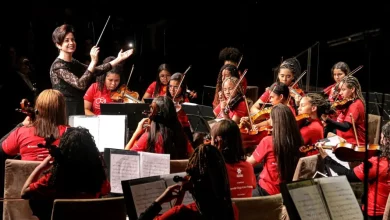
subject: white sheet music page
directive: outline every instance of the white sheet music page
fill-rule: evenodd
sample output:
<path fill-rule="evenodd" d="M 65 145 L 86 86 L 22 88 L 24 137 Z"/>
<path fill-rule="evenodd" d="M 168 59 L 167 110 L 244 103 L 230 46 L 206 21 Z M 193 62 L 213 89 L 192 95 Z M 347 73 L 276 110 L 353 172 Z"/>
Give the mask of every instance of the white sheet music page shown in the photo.
<path fill-rule="evenodd" d="M 104 148 L 120 149 L 124 149 L 125 143 L 126 116 L 127 115 L 99 115 L 99 144 L 98 148 L 102 153 L 104 150 Z"/>
<path fill-rule="evenodd" d="M 144 177 L 154 176 L 161 175 L 169 174 L 170 172 L 170 155 L 168 154 L 163 154 L 144 152 L 139 152 L 140 156 L 140 172 L 141 178 Z"/>
<path fill-rule="evenodd" d="M 316 179 L 319 183 L 325 198 L 328 207 L 332 217 L 332 219 L 337 220 L 354 220 L 363 219 L 362 211 L 358 203 L 354 193 L 346 177 L 344 176 L 333 177 L 322 178 Z"/>
<path fill-rule="evenodd" d="M 99 149 L 99 117 L 95 116 L 71 116 L 68 118 L 72 118 L 70 117 L 74 118 L 69 120 L 74 122 L 69 126 L 76 127 L 80 126 L 89 130 L 89 132 L 94 138 L 96 144 Z"/>
<path fill-rule="evenodd" d="M 110 176 L 111 192 L 114 193 L 123 193 L 122 188 L 121 182 L 122 180 L 126 180 L 135 179 L 140 177 L 140 157 L 139 155 L 117 154 L 111 154 L 110 157 Z"/>
<path fill-rule="evenodd" d="M 168 187 L 172 185 L 178 184 L 182 184 L 181 183 L 177 183 L 173 180 L 174 176 L 186 177 L 186 173 L 184 172 L 180 172 L 182 173 L 177 173 L 166 175 L 162 175 L 161 178 L 165 179 L 166 185 Z M 185 195 L 184 196 L 182 204 L 184 204 L 186 205 L 194 202 L 194 200 L 190 192 L 186 191 Z M 172 200 L 173 204 L 174 204 L 175 200 Z"/>
<path fill-rule="evenodd" d="M 302 220 L 324 220 L 331 219 L 328 214 L 326 207 L 322 198 L 317 185 L 309 185 L 311 186 L 306 186 L 294 189 L 289 190 L 289 192 L 293 201 Z"/>
<path fill-rule="evenodd" d="M 160 180 L 158 181 L 141 184 L 136 185 L 132 185 L 131 188 L 132 195 L 136 210 L 138 216 L 142 213 L 166 190 L 165 180 Z M 162 209 L 160 213 L 163 213 L 170 209 L 171 207 L 169 203 L 165 203 L 162 205 Z"/>

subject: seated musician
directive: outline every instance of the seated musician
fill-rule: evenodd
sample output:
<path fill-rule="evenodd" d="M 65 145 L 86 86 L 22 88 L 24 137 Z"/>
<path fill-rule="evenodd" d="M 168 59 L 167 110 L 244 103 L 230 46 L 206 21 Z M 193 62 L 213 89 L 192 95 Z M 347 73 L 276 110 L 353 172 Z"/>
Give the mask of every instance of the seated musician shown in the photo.
<path fill-rule="evenodd" d="M 153 101 L 151 105 L 151 115 L 147 118 L 142 119 L 138 124 L 138 126 L 131 139 L 125 147 L 126 150 L 143 151 L 157 153 L 170 154 L 172 159 L 188 159 L 193 152 L 193 147 L 185 134 L 177 116 L 176 110 L 171 98 L 164 96 L 158 96 Z"/>
<path fill-rule="evenodd" d="M 324 128 L 321 121 L 321 116 L 328 113 L 330 108 L 330 104 L 328 100 L 319 94 L 313 93 L 308 93 L 301 99 L 299 108 L 298 109 L 299 115 L 296 117 L 298 118 L 302 117 L 303 119 L 297 122 L 300 126 L 300 131 L 304 141 L 304 145 L 307 146 L 316 144 L 318 141 L 324 138 Z M 319 152 L 310 152 L 310 155 L 318 153 Z M 304 117 L 305 114 L 308 115 L 308 118 Z"/>
<path fill-rule="evenodd" d="M 123 64 L 119 64 L 114 67 L 109 71 L 102 75 L 96 78 L 96 82 L 91 85 L 86 92 L 84 96 L 84 107 L 85 115 L 101 115 L 100 106 L 101 103 L 110 103 L 115 101 L 111 99 L 111 92 L 117 89 L 121 79 L 121 75 L 123 68 Z M 114 57 L 107 57 L 102 63 L 108 63 L 116 58 Z"/>
<path fill-rule="evenodd" d="M 367 208 L 368 219 L 382 219 L 384 214 L 390 190 L 389 184 L 390 180 L 389 170 L 390 164 L 390 122 L 387 122 L 382 128 L 381 138 L 380 155 L 369 158 L 368 163 L 369 161 L 368 179 L 369 183 L 368 190 L 368 205 L 363 205 L 362 209 Z M 365 175 L 364 168 L 365 170 L 364 163 L 362 163 L 351 170 L 348 169 L 331 158 L 320 145 L 318 147 L 321 157 L 324 158 L 325 165 L 329 166 L 334 171 L 339 175 L 345 175 L 350 182 L 357 182 L 364 181 Z"/>
<path fill-rule="evenodd" d="M 172 74 L 172 72 L 169 65 L 164 63 L 159 66 L 156 80 L 150 84 L 145 93 L 142 99 L 143 100 L 146 98 L 154 98 L 158 96 L 165 96 L 167 92 L 167 86 L 169 81 Z"/>
<path fill-rule="evenodd" d="M 236 78 L 240 78 L 243 73 L 239 70 L 239 65 L 240 65 L 243 58 L 243 54 L 240 52 L 238 48 L 232 47 L 226 47 L 222 49 L 219 54 L 219 60 L 223 62 L 223 65 L 228 65 L 226 64 L 234 65 L 237 69 L 239 75 L 240 76 Z M 247 81 L 245 76 L 242 81 L 242 87 L 244 94 L 245 94 L 247 87 Z"/>
<path fill-rule="evenodd" d="M 331 69 L 331 73 L 335 83 L 331 85 L 324 89 L 324 92 L 328 97 L 331 102 L 333 102 L 335 98 L 334 96 L 337 91 L 339 91 L 339 88 L 335 88 L 336 85 L 340 83 L 343 78 L 350 73 L 350 69 L 347 63 L 343 62 L 336 62 Z"/>
<path fill-rule="evenodd" d="M 57 90 L 47 89 L 40 93 L 35 103 L 34 113 L 32 111 L 33 118 L 27 116 L 26 120 L 18 125 L 9 133 L 0 140 L 1 151 L 8 156 L 15 156 L 20 153 L 22 160 L 43 161 L 49 154 L 48 150 L 43 148 L 39 148 L 37 144 L 44 142 L 44 138 L 52 136 L 57 140 L 53 144 L 58 144 L 60 138 L 68 126 L 68 119 L 66 115 L 66 106 L 63 94 Z"/>
<path fill-rule="evenodd" d="M 214 113 L 216 116 L 216 118 L 232 119 L 234 121 L 238 124 L 240 121 L 241 117 L 248 116 L 248 111 L 245 103 L 245 99 L 243 99 L 241 86 L 236 87 L 237 83 L 238 83 L 239 79 L 235 77 L 229 77 L 224 80 L 223 85 L 223 98 L 218 106 L 214 109 Z"/>
<path fill-rule="evenodd" d="M 168 84 L 169 88 L 167 92 L 167 96 L 173 99 L 174 98 L 173 102 L 174 102 L 179 120 L 188 138 L 192 144 L 193 139 L 193 136 L 190 128 L 190 124 L 187 116 L 183 109 L 181 108 L 181 104 L 185 102 L 189 102 L 188 96 L 185 92 L 187 87 L 186 84 L 185 80 L 182 81 L 183 78 L 183 74 L 179 73 L 174 73 L 171 77 Z M 181 85 L 180 84 L 180 82 L 182 82 Z"/>
<path fill-rule="evenodd" d="M 298 60 L 294 58 L 289 58 L 282 62 L 282 63 L 278 68 L 278 74 L 277 81 L 282 83 L 289 87 L 291 87 L 295 83 L 295 79 L 298 78 L 301 73 L 301 69 L 300 64 Z M 255 114 L 260 110 L 263 103 L 268 103 L 270 100 L 270 96 L 273 86 L 273 84 L 271 87 L 266 89 L 266 90 L 255 103 L 251 106 L 251 114 Z M 290 105 L 295 109 L 299 104 L 299 100 L 304 94 L 303 90 L 299 88 L 298 82 L 292 89 L 300 95 L 297 95 L 293 92 L 290 93 L 291 98 L 289 98 L 288 103 Z"/>
<path fill-rule="evenodd" d="M 228 173 L 232 198 L 252 197 L 252 190 L 256 188 L 256 178 L 254 173 L 254 169 L 252 165 L 246 161 L 246 156 L 244 152 L 242 140 L 240 132 L 237 124 L 233 120 L 228 119 L 217 122 L 212 128 L 211 133 L 211 144 L 217 147 L 221 151 L 225 161 Z"/>
<path fill-rule="evenodd" d="M 280 182 L 288 181 L 292 181 L 296 166 L 301 154 L 299 150 L 303 143 L 303 140 L 295 118 L 290 108 L 282 104 L 277 104 L 272 108 L 271 115 L 271 123 L 273 127 L 272 135 L 267 136 L 262 139 L 251 156 L 246 160 L 253 165 L 253 166 L 264 161 L 264 167 L 260 174 L 257 188 L 253 190 L 253 196 L 261 196 L 272 195 L 280 193 L 280 188 L 279 186 Z"/>
<path fill-rule="evenodd" d="M 346 140 L 347 143 L 353 144 L 357 144 L 356 138 L 353 126 L 353 121 L 355 125 L 357 138 L 360 145 L 365 145 L 365 103 L 364 99 L 362 95 L 361 87 L 358 79 L 352 76 L 347 76 L 349 77 L 344 77 L 340 84 L 341 88 L 340 90 L 340 94 L 343 99 L 338 102 L 334 102 L 332 106 L 340 110 L 340 114 L 337 119 L 337 121 L 330 119 L 327 115 L 323 115 L 322 119 L 326 124 L 326 126 L 331 126 L 337 129 L 337 135 Z"/>
<path fill-rule="evenodd" d="M 223 90 L 223 86 L 222 84 L 227 77 L 235 77 L 239 79 L 240 79 L 240 74 L 239 76 L 238 70 L 236 66 L 231 64 L 225 64 L 221 69 L 218 76 L 217 81 L 215 92 L 214 94 L 213 107 L 214 108 L 218 105 L 219 105 L 221 98 L 222 100 Z M 241 81 L 241 85 L 243 86 L 243 84 Z"/>

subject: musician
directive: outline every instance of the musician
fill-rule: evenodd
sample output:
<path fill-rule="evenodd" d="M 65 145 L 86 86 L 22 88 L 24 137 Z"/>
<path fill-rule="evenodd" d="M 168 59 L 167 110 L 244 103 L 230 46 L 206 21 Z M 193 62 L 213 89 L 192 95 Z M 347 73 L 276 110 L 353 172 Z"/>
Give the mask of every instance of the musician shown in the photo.
<path fill-rule="evenodd" d="M 180 184 L 169 186 L 164 193 L 159 196 L 138 218 L 140 220 L 147 220 L 152 219 L 156 220 L 175 219 L 210 219 L 239 220 L 239 210 L 233 202 L 232 204 L 228 175 L 224 159 L 222 155 L 217 148 L 211 145 L 200 145 L 195 151 L 189 160 L 186 170 L 187 175 L 185 180 Z M 162 209 L 162 204 L 169 202 L 176 198 L 180 199 L 188 189 L 195 201 L 187 205 L 179 203 L 175 205 L 160 216 L 157 216 Z"/>
<path fill-rule="evenodd" d="M 88 66 L 73 58 L 73 54 L 76 49 L 76 44 L 74 34 L 74 29 L 71 25 L 65 24 L 55 29 L 52 35 L 53 42 L 59 51 L 59 55 L 52 64 L 50 70 L 50 76 L 53 89 L 59 90 L 65 97 L 67 111 L 67 117 L 71 115 L 84 115 L 84 106 L 83 97 L 92 77 L 101 75 L 110 70 L 127 58 L 133 53 L 133 48 L 124 52 L 120 51 L 115 59 L 109 62 L 99 66 L 96 66 L 98 62 L 99 47 L 94 46 L 90 51 L 91 61 Z"/>
<path fill-rule="evenodd" d="M 165 64 L 161 64 L 158 68 L 158 72 L 156 80 L 150 84 L 145 93 L 142 99 L 143 100 L 146 98 L 154 98 L 158 96 L 165 96 L 167 92 L 167 86 L 169 81 L 172 74 L 172 73 L 171 69 L 169 65 L 164 63 Z"/>
<path fill-rule="evenodd" d="M 357 143 L 352 121 L 353 118 L 355 125 L 357 138 L 360 145 L 365 145 L 365 102 L 362 93 L 360 84 L 357 78 L 350 76 L 344 77 L 340 84 L 340 94 L 344 102 L 340 102 L 341 104 L 335 108 L 341 108 L 340 114 L 336 121 L 332 119 L 327 115 L 323 115 L 322 119 L 326 124 L 326 126 L 332 126 L 337 129 L 337 135 L 346 140 L 347 143 L 355 144 L 359 144 Z M 350 115 L 352 114 L 352 119 L 351 119 Z"/>
<path fill-rule="evenodd" d="M 280 193 L 279 183 L 287 181 L 292 181 L 296 166 L 300 157 L 299 147 L 303 145 L 303 139 L 300 132 L 295 118 L 290 109 L 286 105 L 278 104 L 272 108 L 271 115 L 271 123 L 273 127 L 272 135 L 264 137 L 258 145 L 252 155 L 246 160 L 253 165 L 255 165 L 263 161 L 264 161 L 264 167 L 260 174 L 257 187 L 253 192 L 252 196 L 261 196 L 272 195 Z"/>
<path fill-rule="evenodd" d="M 243 95 L 243 91 L 241 87 L 242 86 L 238 86 L 236 90 L 235 89 L 239 79 L 235 77 L 227 77 L 223 82 L 223 98 L 218 106 L 213 110 L 216 118 L 220 118 L 231 119 L 237 123 L 237 125 L 240 121 L 241 117 L 248 116 L 248 113 L 246 105 L 242 95 Z"/>
<path fill-rule="evenodd" d="M 282 63 L 278 68 L 278 75 L 277 82 L 280 82 L 290 87 L 294 84 L 296 78 L 300 76 L 301 72 L 301 67 L 299 61 L 295 58 L 289 58 L 282 62 Z M 254 114 L 258 112 L 261 108 L 261 104 L 266 103 L 270 100 L 270 96 L 272 89 L 272 85 L 271 87 L 266 89 L 266 90 L 260 97 L 253 105 L 251 108 L 251 113 Z M 289 93 L 291 97 L 289 100 L 288 104 L 294 107 L 295 108 L 299 104 L 300 96 L 301 98 L 304 94 L 303 90 L 299 88 L 299 84 L 295 84 L 294 87 L 289 89 L 293 89 L 299 93 L 299 96 L 295 95 L 293 92 Z M 296 112 L 295 109 L 294 112 Z"/>
<path fill-rule="evenodd" d="M 237 48 L 233 47 L 226 47 L 222 49 L 219 54 L 219 60 L 223 61 L 223 65 L 229 64 L 233 65 L 237 68 L 239 76 L 239 77 L 236 78 L 240 78 L 242 74 L 243 73 L 239 70 L 239 66 L 241 61 L 243 57 L 243 54 Z M 245 76 L 241 82 L 242 84 L 244 94 L 246 93 L 247 85 L 247 81 Z"/>
<path fill-rule="evenodd" d="M 110 184 L 106 176 L 99 151 L 92 136 L 87 129 L 79 127 L 71 128 L 67 130 L 61 138 L 59 147 L 41 162 L 29 176 L 24 185 L 21 192 L 22 199 L 29 199 L 30 206 L 35 216 L 42 220 L 51 219 L 54 199 L 88 199 L 99 198 L 106 195 L 110 192 Z M 40 177 L 41 173 L 44 176 Z M 53 163 L 49 162 L 53 160 Z"/>
<path fill-rule="evenodd" d="M 231 197 L 235 198 L 252 197 L 252 190 L 256 188 L 256 178 L 254 173 L 254 169 L 252 165 L 246 161 L 246 156 L 244 152 L 242 138 L 237 124 L 233 120 L 228 119 L 217 122 L 212 128 L 211 133 L 211 144 L 217 147 L 221 152 L 223 156 L 225 161 L 228 174 L 231 192 Z"/>
<path fill-rule="evenodd" d="M 368 219 L 382 219 L 383 217 L 387 202 L 388 197 L 390 192 L 390 188 L 388 183 L 390 180 L 389 170 L 390 164 L 390 121 L 382 127 L 381 140 L 380 155 L 369 158 L 369 164 L 368 179 L 369 183 L 368 190 L 368 206 L 363 205 L 363 211 L 367 206 L 367 213 L 369 217 Z M 324 158 L 325 165 L 329 166 L 334 171 L 339 175 L 345 175 L 350 182 L 357 182 L 364 181 L 365 176 L 364 167 L 364 163 L 362 163 L 351 171 L 328 156 L 321 146 L 322 142 L 318 147 L 321 157 Z"/>
<path fill-rule="evenodd" d="M 188 98 L 187 93 L 185 93 L 187 87 L 186 84 L 185 79 L 184 81 L 183 78 L 183 74 L 179 73 L 174 73 L 171 77 L 168 84 L 169 88 L 166 95 L 171 98 L 175 97 L 173 101 L 175 105 L 177 113 L 178 119 L 182 126 L 185 133 L 186 133 L 188 139 L 192 144 L 193 142 L 193 136 L 191 130 L 189 121 L 187 116 L 183 109 L 181 108 L 181 104 L 185 102 L 189 102 Z M 183 80 L 182 85 L 179 83 Z"/>
<path fill-rule="evenodd" d="M 155 114 L 141 120 L 138 124 L 138 126 L 131 139 L 125 147 L 126 150 L 140 151 L 144 151 L 148 152 L 170 154 L 172 159 L 187 159 L 193 152 L 193 147 L 185 134 L 177 116 L 176 110 L 171 98 L 164 96 L 159 96 L 153 99 L 151 112 L 155 112 Z"/>
<path fill-rule="evenodd" d="M 330 104 L 328 100 L 323 97 L 322 95 L 314 93 L 308 93 L 301 99 L 300 104 L 298 111 L 299 115 L 297 117 L 301 116 L 304 114 L 308 114 L 310 118 L 302 120 L 304 122 L 297 122 L 302 123 L 300 129 L 301 134 L 303 138 L 305 146 L 311 146 L 315 144 L 320 140 L 324 138 L 324 129 L 323 125 L 321 121 L 321 116 L 328 113 L 330 108 Z M 311 152 L 310 155 L 318 153 L 319 152 Z"/>
<path fill-rule="evenodd" d="M 41 161 L 47 157 L 49 153 L 47 149 L 39 148 L 38 144 L 43 142 L 45 138 L 53 134 L 53 135 L 56 140 L 55 144 L 58 144 L 59 139 L 62 135 L 68 126 L 68 119 L 66 116 L 66 110 L 64 96 L 57 90 L 48 89 L 41 92 L 36 101 L 35 106 L 35 121 L 31 121 L 30 116 L 21 124 L 0 140 L 1 149 L 7 156 L 15 156 L 20 153 L 22 160 Z"/>
<path fill-rule="evenodd" d="M 335 98 L 334 96 L 337 91 L 339 91 L 339 88 L 335 88 L 336 84 L 339 84 L 344 77 L 350 73 L 350 69 L 347 63 L 343 62 L 336 62 L 331 69 L 331 73 L 335 83 L 331 85 L 324 89 L 324 93 L 328 96 L 330 101 L 333 103 L 333 102 Z"/>
<path fill-rule="evenodd" d="M 218 76 L 217 81 L 215 93 L 213 103 L 213 108 L 214 108 L 220 103 L 220 99 L 222 99 L 223 87 L 222 82 L 228 77 L 235 77 L 239 79 L 240 77 L 237 67 L 231 64 L 225 64 L 221 69 Z M 243 86 L 243 85 L 241 81 L 241 86 Z"/>
<path fill-rule="evenodd" d="M 88 89 L 84 96 L 84 107 L 85 115 L 101 115 L 100 106 L 101 103 L 110 103 L 114 101 L 111 98 L 111 92 L 117 89 L 117 88 L 120 83 L 121 78 L 121 74 L 123 71 L 123 64 L 118 64 L 107 72 L 97 77 L 96 78 L 96 82 L 91 85 Z M 115 57 L 111 56 L 106 58 L 103 62 L 103 64 L 109 63 L 111 61 L 115 59 Z"/>

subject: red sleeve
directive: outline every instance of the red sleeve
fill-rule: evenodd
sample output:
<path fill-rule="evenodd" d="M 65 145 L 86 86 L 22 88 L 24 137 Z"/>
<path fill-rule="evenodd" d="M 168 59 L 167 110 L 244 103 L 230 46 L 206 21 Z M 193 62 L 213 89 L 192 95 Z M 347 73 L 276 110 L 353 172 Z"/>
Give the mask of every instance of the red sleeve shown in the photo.
<path fill-rule="evenodd" d="M 147 144 L 148 132 L 144 132 L 141 136 L 136 142 L 130 150 L 135 151 L 146 151 Z"/>
<path fill-rule="evenodd" d="M 94 98 L 97 88 L 97 83 L 93 83 L 88 89 L 85 94 L 83 98 L 85 98 L 83 99 L 92 103 L 94 102 Z"/>
<path fill-rule="evenodd" d="M 148 93 L 151 95 L 153 95 L 156 85 L 156 81 L 154 81 L 154 82 L 150 84 L 146 91 Z"/>
<path fill-rule="evenodd" d="M 324 89 L 324 93 L 329 96 L 331 94 L 332 90 L 332 88 L 336 85 L 334 84 L 331 85 Z"/>
<path fill-rule="evenodd" d="M 246 106 L 245 101 L 241 101 L 234 110 L 233 113 L 232 117 L 231 117 L 232 119 L 234 115 L 237 115 L 237 117 L 241 117 L 240 118 L 248 115 L 248 112 Z"/>
<path fill-rule="evenodd" d="M 20 151 L 20 147 L 18 143 L 18 138 L 20 130 L 20 128 L 18 128 L 12 132 L 3 142 L 2 144 L 2 148 L 5 154 L 12 156 L 13 156 L 19 153 Z"/>
<path fill-rule="evenodd" d="M 221 110 L 220 111 L 220 106 L 218 103 L 217 107 L 215 107 L 213 111 L 216 117 L 219 118 L 217 116 L 219 115 Z"/>
<path fill-rule="evenodd" d="M 302 137 L 304 141 L 304 145 L 306 145 L 310 144 L 311 140 L 310 130 L 308 126 L 305 126 L 301 128 L 300 131 Z"/>
<path fill-rule="evenodd" d="M 369 159 L 369 163 L 373 164 L 372 165 L 369 170 L 368 177 L 369 180 L 371 180 L 377 177 L 377 171 L 378 165 L 377 161 L 378 159 L 377 157 L 373 157 Z M 363 181 L 364 179 L 364 163 L 359 164 L 361 165 L 355 167 L 353 170 L 355 174 L 359 179 Z M 379 170 L 379 174 L 381 172 L 380 168 Z M 384 160 L 380 160 L 380 162 L 381 164 L 381 161 L 385 161 Z"/>
<path fill-rule="evenodd" d="M 98 197 L 104 196 L 109 194 L 111 190 L 111 186 L 108 180 L 105 180 L 102 185 L 100 195 Z"/>
<path fill-rule="evenodd" d="M 261 162 L 265 157 L 269 151 L 269 149 L 272 149 L 272 146 L 269 145 L 272 144 L 272 136 L 268 136 L 264 138 L 263 138 L 256 148 L 252 155 L 253 155 L 256 162 Z"/>
<path fill-rule="evenodd" d="M 47 173 L 35 182 L 30 184 L 29 186 L 30 192 L 31 193 L 35 196 L 42 196 L 49 197 L 55 193 L 55 190 L 48 187 L 48 183 L 51 175 L 51 173 Z"/>
<path fill-rule="evenodd" d="M 270 91 L 268 88 L 261 96 L 259 99 L 264 103 L 268 102 L 269 100 L 270 95 Z"/>

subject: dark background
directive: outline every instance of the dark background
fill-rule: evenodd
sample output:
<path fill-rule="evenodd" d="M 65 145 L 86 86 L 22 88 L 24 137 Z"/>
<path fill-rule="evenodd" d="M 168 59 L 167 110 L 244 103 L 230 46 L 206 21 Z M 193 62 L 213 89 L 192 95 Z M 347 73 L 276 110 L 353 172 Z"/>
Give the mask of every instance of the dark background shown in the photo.
<path fill-rule="evenodd" d="M 3 55 L 7 53 L 8 45 L 16 47 L 18 55 L 27 55 L 34 66 L 40 90 L 50 88 L 49 69 L 58 53 L 51 40 L 51 34 L 56 27 L 64 23 L 69 23 L 75 26 L 77 47 L 74 57 L 83 62 L 89 60 L 89 49 L 84 56 L 85 39 L 97 41 L 110 14 L 110 20 L 99 44 L 101 51 L 99 58 L 100 62 L 107 56 L 112 55 L 116 56 L 120 48 L 126 49 L 126 45 L 131 41 L 135 44 L 136 52 L 126 63 L 127 67 L 125 76 L 129 74 L 131 65 L 135 64 L 135 69 L 129 85 L 130 89 L 135 90 L 142 96 L 147 87 L 156 77 L 158 65 L 166 61 L 174 67 L 174 72 L 183 72 L 191 64 L 192 68 L 186 77 L 190 88 L 196 90 L 201 96 L 203 85 L 215 86 L 217 74 L 222 64 L 218 59 L 219 50 L 229 46 L 238 47 L 244 54 L 241 69 L 248 68 L 247 78 L 250 85 L 259 86 L 259 96 L 274 80 L 273 69 L 284 59 L 301 54 L 298 58 L 303 70 L 307 69 L 308 54 L 306 50 L 313 44 L 310 73 L 310 90 L 318 90 L 333 83 L 330 72 L 332 65 L 339 61 L 346 61 L 352 70 L 361 64 L 365 67 L 355 74 L 365 91 L 390 93 L 386 78 L 388 74 L 388 22 L 388 10 L 383 3 L 374 2 L 358 4 L 322 3 L 299 4 L 295 2 L 276 2 L 244 1 L 240 3 L 230 2 L 215 2 L 215 7 L 205 2 L 188 3 L 184 4 L 155 2 L 138 3 L 130 2 L 128 6 L 115 1 L 104 2 L 94 1 L 93 8 L 39 7 L 29 7 L 13 9 L 3 8 L 1 13 L 2 31 L 0 42 Z M 355 34 L 360 34 L 358 38 L 352 38 L 351 42 L 330 48 L 328 41 L 346 37 Z M 375 35 L 365 33 L 374 29 L 378 30 Z M 306 86 L 307 77 L 303 77 L 302 82 Z M 126 82 L 127 76 L 121 78 Z"/>

